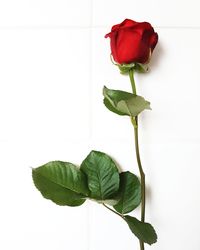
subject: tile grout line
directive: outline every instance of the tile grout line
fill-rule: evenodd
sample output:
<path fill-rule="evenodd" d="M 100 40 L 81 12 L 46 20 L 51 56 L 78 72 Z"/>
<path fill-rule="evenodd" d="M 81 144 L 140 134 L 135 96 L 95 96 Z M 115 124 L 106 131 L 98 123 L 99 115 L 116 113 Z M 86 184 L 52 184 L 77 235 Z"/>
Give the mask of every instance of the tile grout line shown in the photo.
<path fill-rule="evenodd" d="M 59 25 L 26 25 L 8 26 L 0 26 L 0 30 L 25 30 L 30 29 L 34 30 L 52 29 L 95 29 L 108 28 L 109 25 L 95 25 L 92 24 L 84 26 L 80 25 Z M 158 26 L 154 25 L 154 28 L 159 29 L 191 29 L 195 30 L 200 29 L 200 26 Z M 93 18 L 92 16 L 90 22 L 93 22 Z"/>
<path fill-rule="evenodd" d="M 92 29 L 93 23 L 93 0 L 91 0 L 90 5 L 90 21 L 89 40 L 90 38 L 89 45 L 90 43 L 89 52 L 89 128 L 90 132 L 89 133 L 89 137 L 90 147 L 94 145 L 92 145 L 93 133 L 93 116 L 92 118 L 93 110 L 92 106 L 93 100 L 92 96 L 93 92 L 93 83 L 92 85 L 93 77 L 93 27 Z"/>
<path fill-rule="evenodd" d="M 93 0 L 90 0 L 90 22 L 89 27 L 87 27 L 89 30 L 89 92 L 88 90 L 89 98 L 88 102 L 89 106 L 89 129 L 89 133 L 88 138 L 89 142 L 88 143 L 90 151 L 93 147 L 92 143 L 93 139 L 93 104 L 92 106 L 93 100 L 93 86 L 92 82 L 93 78 L 93 35 L 93 27 L 92 29 L 93 23 Z M 91 250 L 91 240 L 92 224 L 92 220 L 93 208 L 90 203 L 91 202 L 88 202 L 87 207 L 87 241 L 86 245 L 87 249 L 85 250 Z"/>

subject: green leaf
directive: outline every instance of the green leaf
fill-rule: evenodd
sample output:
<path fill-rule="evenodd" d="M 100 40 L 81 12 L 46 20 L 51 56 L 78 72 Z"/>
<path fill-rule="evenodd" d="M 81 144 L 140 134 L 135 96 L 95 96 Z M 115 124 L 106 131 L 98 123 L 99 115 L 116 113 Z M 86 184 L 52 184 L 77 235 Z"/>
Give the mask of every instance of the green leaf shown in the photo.
<path fill-rule="evenodd" d="M 104 103 L 107 108 L 112 112 L 113 112 L 119 115 L 127 115 L 125 114 L 124 113 L 119 111 L 113 106 L 112 105 L 109 101 L 108 99 L 104 98 Z"/>
<path fill-rule="evenodd" d="M 134 117 L 146 109 L 151 109 L 150 107 L 150 103 L 143 98 L 143 97 L 130 93 L 123 91 L 117 90 L 113 90 L 109 89 L 104 86 L 103 92 L 104 98 L 104 103 L 107 108 L 111 111 L 120 115 L 126 115 Z"/>
<path fill-rule="evenodd" d="M 128 216 L 123 217 L 128 224 L 130 229 L 135 236 L 140 240 L 144 242 L 149 244 L 150 245 L 156 242 L 157 240 L 157 236 L 155 231 L 151 224 L 142 222 L 137 219 L 134 217 Z"/>
<path fill-rule="evenodd" d="M 89 190 L 91 191 L 90 197 L 94 199 L 103 201 L 104 200 L 112 198 L 115 195 L 119 188 L 119 173 L 117 168 L 114 162 L 109 156 L 104 153 L 96 151 L 91 151 L 90 153 L 82 163 L 80 169 L 86 174 L 88 183 Z"/>
<path fill-rule="evenodd" d="M 140 73 L 144 73 L 148 72 L 149 66 L 148 64 L 144 64 L 136 63 L 134 69 L 136 71 Z"/>
<path fill-rule="evenodd" d="M 113 206 L 117 204 L 118 202 L 118 198 L 114 199 L 115 198 L 111 199 L 101 200 L 98 202 L 101 204 L 106 204 L 110 206 Z M 99 201 L 97 200 L 96 200 L 97 202 Z"/>
<path fill-rule="evenodd" d="M 140 203 L 141 199 L 141 187 L 140 182 L 136 175 L 133 174 L 127 171 L 128 172 L 124 172 L 120 173 L 120 180 L 119 197 L 119 201 L 114 207 L 116 211 L 122 214 L 125 214 L 130 212 L 136 208 Z"/>
<path fill-rule="evenodd" d="M 135 63 L 127 64 L 116 64 L 118 63 L 114 64 L 117 65 L 119 69 L 121 74 L 128 74 L 131 69 L 140 73 L 146 73 L 148 70 L 148 64 Z"/>
<path fill-rule="evenodd" d="M 119 68 L 121 74 L 128 74 L 130 70 L 135 68 L 135 63 L 130 63 L 132 64 L 117 64 L 117 65 Z"/>
<path fill-rule="evenodd" d="M 44 198 L 49 199 L 58 205 L 78 206 L 84 203 L 86 201 L 85 200 L 82 195 L 78 194 L 51 181 L 40 175 L 35 171 L 33 169 L 32 175 L 36 188 L 40 191 Z"/>
<path fill-rule="evenodd" d="M 66 162 L 57 161 L 53 161 L 32 170 L 32 175 L 34 183 L 37 188 L 45 198 L 49 199 L 59 205 L 77 206 L 82 204 L 85 200 L 84 198 L 89 195 L 89 190 L 87 186 L 87 180 L 85 175 L 74 165 L 70 163 Z"/>

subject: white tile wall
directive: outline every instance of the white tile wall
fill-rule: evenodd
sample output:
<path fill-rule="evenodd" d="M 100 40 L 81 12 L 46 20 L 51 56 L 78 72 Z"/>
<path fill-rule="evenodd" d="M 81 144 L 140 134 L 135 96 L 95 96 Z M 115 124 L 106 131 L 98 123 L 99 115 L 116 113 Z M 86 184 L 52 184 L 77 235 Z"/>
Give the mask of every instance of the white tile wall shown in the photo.
<path fill-rule="evenodd" d="M 19 26 L 50 26 L 48 27 L 55 26 L 88 26 L 90 23 L 91 4 L 91 0 L 86 0 L 82 1 L 78 0 L 33 0 L 17 0 L 19 1 L 11 0 L 0 0 L 0 27 Z"/>
<path fill-rule="evenodd" d="M 73 138 L 72 130 L 76 132 L 77 138 L 84 139 L 88 137 L 89 133 L 89 123 L 88 125 L 89 109 L 88 93 L 89 89 L 89 60 L 88 56 L 89 48 L 89 31 L 86 29 L 79 30 L 75 29 L 69 29 L 65 30 L 61 29 L 6 29 L 0 31 L 0 67 L 1 71 L 0 78 L 0 109 L 1 121 L 0 139 L 5 140 L 27 140 L 48 141 Z M 80 65 L 76 64 L 80 60 Z M 84 57 L 84 63 L 82 62 Z"/>
<path fill-rule="evenodd" d="M 103 207 L 90 202 L 78 208 L 60 207 L 42 198 L 32 184 L 30 167 L 35 167 L 51 160 L 65 160 L 80 164 L 91 149 L 105 151 L 115 159 L 121 168 L 138 173 L 133 144 L 133 130 L 128 118 L 118 116 L 106 110 L 102 102 L 102 85 L 115 89 L 131 90 L 128 78 L 119 74 L 118 70 L 110 61 L 109 41 L 103 37 L 110 29 L 112 25 L 120 22 L 125 18 L 131 18 L 139 21 L 146 20 L 152 23 L 159 34 L 159 43 L 153 55 L 150 73 L 135 76 L 139 93 L 151 101 L 152 111 L 146 111 L 140 117 L 140 129 L 141 155 L 147 178 L 147 219 L 156 227 L 159 238 L 158 243 L 152 246 L 146 246 L 145 250 L 151 249 L 160 250 L 199 250 L 200 246 L 199 234 L 200 184 L 199 158 L 200 140 L 199 96 L 200 88 L 199 64 L 200 52 L 200 33 L 199 2 L 194 0 L 190 1 L 116 1 L 79 0 L 71 1 L 56 0 L 25 1 L 1 0 L 0 5 L 0 167 L 1 172 L 0 191 L 1 202 L 0 213 L 0 249 L 8 250 L 43 249 L 104 250 L 139 249 L 138 241 L 131 234 L 126 225 Z M 139 209 L 132 214 L 139 215 Z"/>
<path fill-rule="evenodd" d="M 1 222 L 0 231 L 1 236 L 0 245 L 1 249 L 45 249 L 66 249 L 66 246 L 73 246 L 73 249 L 78 250 L 80 249 L 87 250 L 89 243 L 88 239 L 89 235 L 88 230 L 88 204 L 85 204 L 80 207 L 75 208 L 67 207 L 61 207 L 57 206 L 48 200 L 42 198 L 40 194 L 35 188 L 31 180 L 31 167 L 36 167 L 51 160 L 67 160 L 76 164 L 80 163 L 87 153 L 89 146 L 87 142 L 63 141 L 54 142 L 56 141 L 41 142 L 39 139 L 35 142 L 31 140 L 25 143 L 22 136 L 22 141 L 16 140 L 0 141 L 1 163 L 1 177 L 0 191 L 1 201 L 0 218 Z M 77 242 L 77 235 L 79 235 L 79 239 Z"/>
<path fill-rule="evenodd" d="M 186 27 L 200 27 L 199 10 L 199 0 L 193 0 L 189 1 L 185 0 L 177 0 L 175 1 L 171 0 L 167 1 L 151 0 L 152 1 L 146 0 L 141 1 L 133 0 L 127 0 L 123 1 L 117 0 L 108 0 L 110 1 L 102 0 L 94 0 L 93 7 L 93 16 L 94 24 L 100 26 L 112 26 L 112 24 L 121 22 L 124 18 L 128 18 L 133 19 L 140 21 L 147 21 L 151 22 L 155 26 L 166 26 L 175 27 L 179 26 Z"/>

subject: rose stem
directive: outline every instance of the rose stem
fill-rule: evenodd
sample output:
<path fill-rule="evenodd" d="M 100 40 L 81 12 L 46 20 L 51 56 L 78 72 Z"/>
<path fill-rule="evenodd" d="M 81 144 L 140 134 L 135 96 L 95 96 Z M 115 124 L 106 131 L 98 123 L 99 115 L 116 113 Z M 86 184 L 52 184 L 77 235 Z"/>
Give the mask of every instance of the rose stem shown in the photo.
<path fill-rule="evenodd" d="M 118 213 L 103 203 L 102 205 L 109 210 L 114 213 L 121 217 L 124 221 L 125 220 L 124 216 L 122 214 Z M 142 241 L 138 241 L 140 242 L 140 249 L 143 250 L 144 250 L 144 243 Z"/>
<path fill-rule="evenodd" d="M 122 218 L 123 220 L 124 218 L 125 217 L 121 214 L 115 211 L 109 207 L 105 204 L 103 203 L 102 205 L 112 212 L 116 214 Z"/>
<path fill-rule="evenodd" d="M 145 175 L 142 166 L 140 156 L 139 148 L 138 133 L 138 118 L 137 116 L 135 117 L 131 117 L 131 121 L 133 125 L 134 129 L 135 145 L 136 157 L 140 174 L 141 182 L 141 221 L 144 222 L 145 220 Z M 134 69 L 130 69 L 129 71 L 129 75 L 131 83 L 133 94 L 137 95 L 136 88 L 136 87 L 134 79 Z M 144 250 L 144 244 L 140 239 L 140 249 L 143 250 Z"/>

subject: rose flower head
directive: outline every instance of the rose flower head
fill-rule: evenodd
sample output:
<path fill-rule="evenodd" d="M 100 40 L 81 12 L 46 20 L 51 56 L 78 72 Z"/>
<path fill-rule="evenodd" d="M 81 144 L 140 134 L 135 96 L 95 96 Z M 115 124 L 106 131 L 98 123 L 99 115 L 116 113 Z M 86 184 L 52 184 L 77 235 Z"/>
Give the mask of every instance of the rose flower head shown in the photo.
<path fill-rule="evenodd" d="M 143 65 L 148 63 L 150 59 L 152 53 L 158 41 L 158 34 L 154 30 L 150 23 L 146 22 L 138 22 L 128 19 L 126 19 L 121 23 L 113 26 L 110 33 L 106 34 L 105 38 L 109 37 L 110 39 L 111 53 L 114 60 L 117 64 L 126 66 L 130 65 L 130 67 L 136 65 Z"/>

